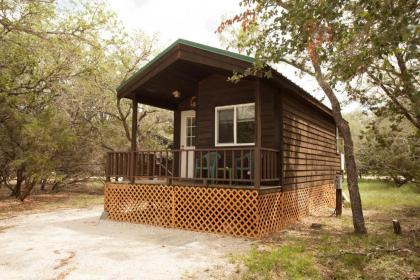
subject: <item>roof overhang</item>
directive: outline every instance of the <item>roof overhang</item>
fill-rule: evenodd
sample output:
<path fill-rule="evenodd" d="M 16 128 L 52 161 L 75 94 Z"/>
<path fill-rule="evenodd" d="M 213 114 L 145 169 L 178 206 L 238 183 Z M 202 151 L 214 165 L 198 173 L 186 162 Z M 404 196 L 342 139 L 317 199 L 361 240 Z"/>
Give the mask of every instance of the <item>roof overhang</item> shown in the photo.
<path fill-rule="evenodd" d="M 174 109 L 180 101 L 186 97 L 194 95 L 198 81 L 209 75 L 218 73 L 221 74 L 231 75 L 233 71 L 242 71 L 251 66 L 254 61 L 252 58 L 234 53 L 184 40 L 178 40 L 166 49 L 151 61 L 139 70 L 117 88 L 118 98 L 124 98 L 135 99 L 142 103 L 168 109 Z M 180 91 L 183 97 L 177 100 L 172 96 L 172 91 Z"/>
<path fill-rule="evenodd" d="M 231 75 L 235 72 L 241 72 L 250 67 L 255 62 L 254 58 L 193 42 L 181 39 L 179 39 L 172 44 L 120 85 L 117 89 L 117 94 L 118 98 L 128 98 L 149 105 L 171 110 L 175 110 L 180 103 L 187 98 L 194 95 L 197 89 L 197 83 L 208 75 L 215 74 Z M 304 90 L 272 68 L 273 78 L 268 80 L 271 82 L 289 89 L 297 95 L 329 115 L 332 116 L 331 110 Z M 178 90 L 182 96 L 181 98 L 175 98 L 172 93 Z"/>

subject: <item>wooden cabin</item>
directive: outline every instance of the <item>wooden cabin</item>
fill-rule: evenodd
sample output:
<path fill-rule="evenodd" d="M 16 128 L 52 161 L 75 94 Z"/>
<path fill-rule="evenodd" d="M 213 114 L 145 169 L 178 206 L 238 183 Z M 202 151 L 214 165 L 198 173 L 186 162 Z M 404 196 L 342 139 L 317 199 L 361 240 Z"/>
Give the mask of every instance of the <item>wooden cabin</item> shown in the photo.
<path fill-rule="evenodd" d="M 109 219 L 202 231 L 225 233 L 242 236 L 259 237 L 280 229 L 301 217 L 335 203 L 334 177 L 340 170 L 340 158 L 337 148 L 336 126 L 332 116 L 331 110 L 275 70 L 271 79 L 250 76 L 235 84 L 227 80 L 232 74 L 247 69 L 254 62 L 253 58 L 185 40 L 178 40 L 117 88 L 118 98 L 130 98 L 133 103 L 132 135 L 136 135 L 138 103 L 170 110 L 174 113 L 173 146 L 158 151 L 138 150 L 135 137 L 130 152 L 112 152 L 107 154 L 106 169 L 105 209 Z"/>

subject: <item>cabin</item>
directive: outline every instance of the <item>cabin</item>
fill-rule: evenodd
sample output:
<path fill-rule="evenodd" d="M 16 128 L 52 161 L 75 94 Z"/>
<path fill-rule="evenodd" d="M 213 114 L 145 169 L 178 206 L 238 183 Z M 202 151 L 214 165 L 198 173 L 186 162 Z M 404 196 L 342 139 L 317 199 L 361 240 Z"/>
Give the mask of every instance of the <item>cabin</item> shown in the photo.
<path fill-rule="evenodd" d="M 253 64 L 254 58 L 181 39 L 176 41 L 118 87 L 117 98 L 126 98 L 132 100 L 133 115 L 132 136 L 137 134 L 137 112 L 139 103 L 162 108 L 173 112 L 173 145 L 161 150 L 139 150 L 136 138 L 132 140 L 130 151 L 111 152 L 106 155 L 106 180 L 104 208 L 109 219 L 128 222 L 250 237 L 261 237 L 276 231 L 304 216 L 327 207 L 334 207 L 335 201 L 334 179 L 340 168 L 340 156 L 337 149 L 337 131 L 331 110 L 278 72 L 272 70 L 272 77 L 249 76 L 236 83 L 229 81 L 233 73 L 243 71 Z"/>

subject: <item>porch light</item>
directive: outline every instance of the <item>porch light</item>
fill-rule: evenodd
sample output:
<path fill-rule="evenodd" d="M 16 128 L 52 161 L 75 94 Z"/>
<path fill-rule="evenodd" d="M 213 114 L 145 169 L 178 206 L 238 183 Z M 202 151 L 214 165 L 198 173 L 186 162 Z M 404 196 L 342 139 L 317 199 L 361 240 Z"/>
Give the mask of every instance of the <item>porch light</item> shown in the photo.
<path fill-rule="evenodd" d="M 176 98 L 180 98 L 181 96 L 181 95 L 180 91 L 176 90 L 172 92 L 173 97 Z"/>

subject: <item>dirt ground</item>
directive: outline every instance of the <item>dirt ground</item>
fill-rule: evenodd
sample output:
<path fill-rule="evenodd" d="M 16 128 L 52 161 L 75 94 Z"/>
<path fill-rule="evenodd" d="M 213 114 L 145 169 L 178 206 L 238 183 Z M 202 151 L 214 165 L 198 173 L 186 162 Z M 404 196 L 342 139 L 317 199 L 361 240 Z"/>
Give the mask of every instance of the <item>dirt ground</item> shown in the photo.
<path fill-rule="evenodd" d="M 166 229 L 148 226 L 99 220 L 103 208 L 98 206 L 90 209 L 59 210 L 51 212 L 25 215 L 9 218 L 0 219 L 0 279 L 201 279 L 206 278 L 221 279 L 235 273 L 235 266 L 229 262 L 229 255 L 246 250 L 253 245 L 253 241 L 237 238 L 173 229 Z"/>

